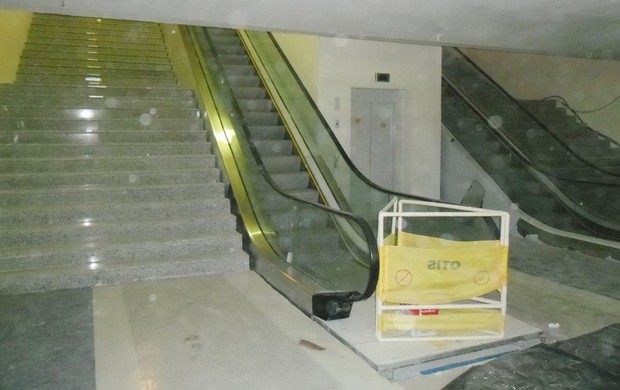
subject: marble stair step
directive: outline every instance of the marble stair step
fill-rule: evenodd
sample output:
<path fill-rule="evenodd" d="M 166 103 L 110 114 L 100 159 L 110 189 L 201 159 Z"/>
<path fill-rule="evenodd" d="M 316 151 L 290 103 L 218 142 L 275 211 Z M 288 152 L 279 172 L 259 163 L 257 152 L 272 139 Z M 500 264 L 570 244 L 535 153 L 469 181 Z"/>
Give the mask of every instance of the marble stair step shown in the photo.
<path fill-rule="evenodd" d="M 0 129 L 7 130 L 39 130 L 50 131 L 57 130 L 71 132 L 82 132 L 136 130 L 167 130 L 177 128 L 181 128 L 187 130 L 202 130 L 204 125 L 204 120 L 199 118 L 191 119 L 171 119 L 155 117 L 149 113 L 142 114 L 137 118 L 100 120 L 86 119 L 33 119 L 11 118 L 6 119 L 0 118 Z"/>
<path fill-rule="evenodd" d="M 145 114 L 155 118 L 161 117 L 167 119 L 194 119 L 200 117 L 200 111 L 196 108 L 157 107 L 143 108 L 114 108 L 92 109 L 72 108 L 40 107 L 35 108 L 24 106 L 3 106 L 0 112 L 0 119 L 21 119 L 25 120 L 34 119 L 64 119 L 69 120 L 78 119 L 101 120 L 131 118 L 139 118 Z"/>
<path fill-rule="evenodd" d="M 94 220 L 75 224 L 57 224 L 4 226 L 0 228 L 0 249 L 9 252 L 13 249 L 36 246 L 42 246 L 61 242 L 66 245 L 74 243 L 90 243 L 96 246 L 98 242 L 107 242 L 121 239 L 126 240 L 138 240 L 169 239 L 173 237 L 184 237 L 200 232 L 206 235 L 213 232 L 235 232 L 236 224 L 235 218 L 232 214 L 218 212 L 209 214 L 195 215 L 188 218 L 171 217 L 160 220 L 148 218 L 139 221 L 123 218 L 113 221 L 98 221 Z"/>
<path fill-rule="evenodd" d="M 28 43 L 32 45 L 47 45 L 51 51 L 58 46 L 64 48 L 69 47 L 87 47 L 90 49 L 111 48 L 115 49 L 147 51 L 165 51 L 166 47 L 163 39 L 155 40 L 151 40 L 139 39 L 139 40 L 112 38 L 96 37 L 87 35 L 79 36 L 75 36 L 63 34 L 48 34 L 40 35 L 31 33 L 28 37 Z"/>
<path fill-rule="evenodd" d="M 181 170 L 137 171 L 128 171 L 86 172 L 34 173 L 0 174 L 0 190 L 60 188 L 67 186 L 100 186 L 123 185 L 171 185 L 191 183 L 200 184 L 218 182 L 220 173 L 217 168 L 206 168 L 194 170 L 187 169 Z M 283 185 L 291 186 L 298 185 L 302 178 L 286 177 L 281 179 Z"/>
<path fill-rule="evenodd" d="M 29 95 L 25 96 L 5 95 L 0 92 L 0 106 L 7 110 L 13 110 L 18 107 L 34 107 L 76 109 L 102 109 L 113 108 L 132 109 L 139 108 L 146 109 L 149 113 L 151 108 L 163 108 L 196 109 L 196 101 L 191 97 L 186 97 L 181 99 L 159 98 L 143 98 L 127 96 L 110 97 L 106 97 L 102 95 L 93 95 L 85 97 L 60 96 L 48 95 Z"/>
<path fill-rule="evenodd" d="M 159 27 L 156 23 L 152 22 L 135 21 L 127 20 L 103 18 L 98 17 L 80 16 L 72 16 L 59 14 L 41 13 L 33 13 L 33 21 L 44 21 L 48 23 L 51 21 L 61 21 L 64 23 L 93 23 L 97 25 L 119 25 L 125 28 L 128 26 L 142 26 L 155 28 Z"/>
<path fill-rule="evenodd" d="M 85 42 L 97 44 L 102 42 L 109 43 L 120 43 L 125 44 L 129 43 L 138 44 L 142 43 L 149 45 L 164 45 L 163 48 L 166 48 L 161 33 L 144 33 L 140 34 L 136 33 L 130 34 L 118 32 L 114 33 L 109 31 L 99 32 L 97 30 L 88 28 L 82 29 L 66 29 L 52 28 L 44 29 L 36 28 L 30 30 L 28 34 L 28 42 L 44 43 L 48 40 L 62 42 Z"/>
<path fill-rule="evenodd" d="M 110 56 L 115 56 L 126 57 L 130 60 L 137 61 L 140 57 L 153 58 L 159 58 L 163 60 L 169 61 L 166 51 L 153 49 L 153 50 L 129 48 L 100 47 L 92 48 L 80 46 L 46 45 L 48 44 L 29 43 L 27 41 L 22 52 L 22 56 L 48 58 L 57 58 L 55 53 L 60 52 L 68 54 L 86 54 L 91 58 L 107 59 Z"/>
<path fill-rule="evenodd" d="M 145 63 L 117 61 L 106 59 L 84 58 L 86 59 L 62 59 L 52 58 L 30 57 L 22 57 L 20 60 L 20 70 L 26 69 L 27 67 L 31 68 L 46 67 L 51 68 L 58 67 L 92 69 L 140 70 L 149 71 L 173 71 L 171 63 Z"/>
<path fill-rule="evenodd" d="M 240 247 L 241 236 L 235 232 L 224 231 L 205 234 L 194 233 L 193 235 L 154 237 L 142 240 L 117 238 L 95 242 L 55 243 L 32 246 L 26 250 L 18 248 L 0 248 L 0 269 L 4 272 L 16 269 L 26 269 L 43 268 L 66 265 L 95 267 L 110 264 L 132 262 L 140 262 L 147 267 L 149 262 L 154 258 L 192 256 L 213 252 L 227 253 L 231 248 Z"/>
<path fill-rule="evenodd" d="M 188 199 L 182 202 L 154 201 L 137 202 L 129 201 L 123 203 L 111 204 L 85 201 L 78 204 L 67 204 L 45 205 L 25 207 L 14 207 L 3 212 L 0 216 L 0 226 L 21 225 L 43 225 L 100 222 L 123 220 L 187 218 L 198 215 L 208 215 L 216 212 L 225 213 L 231 207 L 228 199 L 218 196 L 204 196 L 200 198 Z"/>
<path fill-rule="evenodd" d="M 121 78 L 103 75 L 99 76 L 61 75 L 27 74 L 18 73 L 16 82 L 49 84 L 76 85 L 111 86 L 150 87 L 148 86 L 160 87 L 164 87 L 168 86 L 172 87 L 176 86 L 176 80 L 167 78 L 125 77 Z"/>
<path fill-rule="evenodd" d="M 126 156 L 94 157 L 88 156 L 52 158 L 18 158 L 14 159 L 0 158 L 0 174 L 13 173 L 41 173 L 39 174 L 58 172 L 81 172 L 86 171 L 94 173 L 104 171 L 149 171 L 215 168 L 215 156 L 211 154 L 197 154 L 195 155 L 174 155 L 152 156 Z"/>
<path fill-rule="evenodd" d="M 45 273 L 29 270 L 6 273 L 0 277 L 0 294 L 16 294 L 29 292 L 71 288 L 91 287 L 97 285 L 105 285 L 177 277 L 187 277 L 245 271 L 249 270 L 249 262 L 247 254 L 240 249 L 229 249 L 231 250 L 210 251 L 188 256 L 175 256 L 155 258 L 151 257 L 146 266 L 143 260 L 92 266 L 61 266 L 46 269 Z"/>
<path fill-rule="evenodd" d="M 110 52 L 106 54 L 90 53 L 87 51 L 78 52 L 74 51 L 70 52 L 59 51 L 59 52 L 35 50 L 23 51 L 21 57 L 21 61 L 78 61 L 105 62 L 122 63 L 147 66 L 158 65 L 170 65 L 170 61 L 168 57 L 148 56 L 143 57 L 118 53 Z"/>
<path fill-rule="evenodd" d="M 135 26 L 122 28 L 106 26 L 89 24 L 84 25 L 80 25 L 51 21 L 46 22 L 33 19 L 29 33 L 30 34 L 44 35 L 49 34 L 58 34 L 91 35 L 99 37 L 108 37 L 111 39 L 117 38 L 122 39 L 137 39 L 158 40 L 162 39 L 162 34 L 160 29 L 153 26 Z"/>
<path fill-rule="evenodd" d="M 156 257 L 152 256 L 147 259 L 139 259 L 107 264 L 98 263 L 90 264 L 79 263 L 46 268 L 44 273 L 37 270 L 23 270 L 0 273 L 0 294 L 13 294 L 69 288 L 91 287 L 97 285 L 104 285 L 176 277 L 184 277 L 244 271 L 249 269 L 248 255 L 231 243 L 231 248 L 214 250 L 207 246 L 202 252 L 183 256 L 175 255 Z"/>
<path fill-rule="evenodd" d="M 147 87 L 143 88 L 139 87 L 113 86 L 88 86 L 46 85 L 22 83 L 24 84 L 0 84 L 0 96 L 26 97 L 35 96 L 52 97 L 50 104 L 57 98 L 87 98 L 92 97 L 96 98 L 101 97 L 105 98 L 168 99 L 173 100 L 194 98 L 194 94 L 192 90 L 176 87 Z"/>
<path fill-rule="evenodd" d="M 90 66 L 84 67 L 58 66 L 26 65 L 20 65 L 18 72 L 18 79 L 23 77 L 39 75 L 52 76 L 64 76 L 83 77 L 81 78 L 100 76 L 100 77 L 139 78 L 167 79 L 174 80 L 174 73 L 171 69 L 163 70 L 131 69 L 121 69 L 110 67 L 102 68 L 98 68 Z"/>
<path fill-rule="evenodd" d="M 116 32 L 123 32 L 126 34 L 136 34 L 161 35 L 161 31 L 158 24 L 154 23 L 145 23 L 121 21 L 108 19 L 90 19 L 82 18 L 78 20 L 68 17 L 56 19 L 52 19 L 48 17 L 35 16 L 32 21 L 30 29 L 39 31 L 51 28 L 61 28 L 64 30 L 70 29 L 77 30 L 96 31 L 101 33 Z"/>
<path fill-rule="evenodd" d="M 177 142 L 163 143 L 153 142 L 151 143 L 125 143 L 102 145 L 66 144 L 14 144 L 12 145 L 0 144 L 0 155 L 4 158 L 43 158 L 58 157 L 62 158 L 81 157 L 87 156 L 92 157 L 104 157 L 143 156 L 147 157 L 152 156 L 209 154 L 209 144 L 205 143 L 187 142 Z"/>
<path fill-rule="evenodd" d="M 11 130 L 7 131 L 0 131 L 0 144 L 82 144 L 87 145 L 100 144 L 138 142 L 189 142 L 193 141 L 197 142 L 204 141 L 206 136 L 205 131 L 195 130 L 186 131 L 182 130 L 175 130 L 115 131 L 110 130 L 96 131 L 72 132 L 65 132 L 61 130 L 54 131 L 32 130 Z"/>
<path fill-rule="evenodd" d="M 44 206 L 49 207 L 81 202 L 92 203 L 111 203 L 166 201 L 179 202 L 191 199 L 198 199 L 216 196 L 224 196 L 224 184 L 219 182 L 201 184 L 197 183 L 170 185 L 139 185 L 111 186 L 80 186 L 46 189 L 20 190 L 0 190 L 0 208 L 24 208 Z"/>

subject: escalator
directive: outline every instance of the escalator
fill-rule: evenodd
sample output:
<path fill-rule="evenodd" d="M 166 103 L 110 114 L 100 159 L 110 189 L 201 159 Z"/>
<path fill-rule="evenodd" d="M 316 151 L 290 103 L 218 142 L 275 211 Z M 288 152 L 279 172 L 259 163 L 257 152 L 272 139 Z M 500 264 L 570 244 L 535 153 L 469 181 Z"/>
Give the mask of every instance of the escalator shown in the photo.
<path fill-rule="evenodd" d="M 394 196 L 415 198 L 409 195 L 395 193 L 378 187 L 367 180 L 355 169 L 279 48 L 271 34 L 214 28 L 187 27 L 181 30 L 197 82 L 197 90 L 205 110 L 220 163 L 225 171 L 246 238 L 246 249 L 251 253 L 253 269 L 303 311 L 327 320 L 347 317 L 354 302 L 370 297 L 374 292 L 379 270 L 376 223 L 378 213 Z M 489 239 L 497 236 L 495 225 L 482 218 L 474 223 L 439 217 L 440 222 L 425 220 L 408 229 L 412 232 L 437 236 L 448 234 L 455 239 Z"/>
<path fill-rule="evenodd" d="M 600 142 L 596 137 L 568 138 L 552 131 L 528 110 L 528 105 L 516 100 L 498 85 L 460 51 L 453 48 L 444 48 L 442 94 L 442 122 L 519 208 L 524 216 L 517 222 L 521 234 L 538 234 L 543 240 L 555 245 L 570 247 L 601 256 L 617 256 L 620 238 L 620 176 L 614 166 L 605 165 L 584 153 L 593 140 Z"/>

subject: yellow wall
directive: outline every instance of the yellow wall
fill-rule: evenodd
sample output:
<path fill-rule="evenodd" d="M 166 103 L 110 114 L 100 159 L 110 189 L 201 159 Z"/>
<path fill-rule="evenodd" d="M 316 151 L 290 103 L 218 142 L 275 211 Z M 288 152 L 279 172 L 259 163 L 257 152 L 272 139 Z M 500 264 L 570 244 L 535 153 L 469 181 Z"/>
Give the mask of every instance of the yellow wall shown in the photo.
<path fill-rule="evenodd" d="M 441 114 L 441 48 L 349 39 L 278 33 L 275 37 L 324 116 L 334 131 L 345 151 L 349 152 L 352 138 L 350 121 L 351 117 L 351 92 L 353 88 L 388 89 L 401 92 L 409 98 L 403 106 L 404 127 L 396 142 L 395 158 L 396 162 L 395 190 L 433 198 L 439 198 Z M 389 72 L 392 80 L 388 84 L 374 82 L 375 72 Z"/>
<path fill-rule="evenodd" d="M 554 95 L 563 96 L 575 110 L 591 110 L 604 106 L 620 95 L 620 61 L 596 60 L 492 51 L 467 49 L 463 51 L 486 72 L 515 97 L 522 99 L 541 99 Z M 593 129 L 620 141 L 620 99 L 613 104 L 599 112 L 579 114 Z"/>
<path fill-rule="evenodd" d="M 15 81 L 18 66 L 20 57 L 32 19 L 32 13 L 28 12 L 0 10 L 0 83 L 11 83 Z"/>
<path fill-rule="evenodd" d="M 168 52 L 174 71 L 176 77 L 180 86 L 191 89 L 195 89 L 196 87 L 195 79 L 191 69 L 191 65 L 180 33 L 178 25 L 166 24 L 160 24 L 160 28 L 162 32 Z"/>
<path fill-rule="evenodd" d="M 318 36 L 296 34 L 278 33 L 273 33 L 274 36 L 284 52 L 285 52 L 288 59 L 306 88 L 315 101 L 317 100 L 317 84 L 318 60 L 319 56 L 318 51 Z"/>

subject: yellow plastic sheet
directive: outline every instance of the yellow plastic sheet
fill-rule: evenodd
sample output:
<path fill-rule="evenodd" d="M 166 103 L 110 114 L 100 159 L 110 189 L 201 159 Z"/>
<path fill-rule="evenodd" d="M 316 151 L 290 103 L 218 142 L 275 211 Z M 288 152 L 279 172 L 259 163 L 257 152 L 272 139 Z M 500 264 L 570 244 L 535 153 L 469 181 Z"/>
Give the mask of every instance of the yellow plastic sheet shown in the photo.
<path fill-rule="evenodd" d="M 380 249 L 381 266 L 377 291 L 379 299 L 387 303 L 404 304 L 440 304 L 464 300 L 479 296 L 501 288 L 507 282 L 507 270 L 508 248 L 497 241 L 477 241 L 461 242 L 400 232 L 396 238 L 392 235 L 387 237 Z"/>
<path fill-rule="evenodd" d="M 463 335 L 467 332 L 486 332 L 499 333 L 503 331 L 505 323 L 505 317 L 499 310 L 471 309 L 466 310 L 454 309 L 439 309 L 438 315 L 414 315 L 410 314 L 406 311 L 400 312 L 388 312 L 380 314 L 378 323 L 380 332 L 385 332 L 393 330 L 402 331 L 414 330 L 423 332 L 428 331 L 432 331 L 439 335 L 444 336 L 456 334 Z"/>

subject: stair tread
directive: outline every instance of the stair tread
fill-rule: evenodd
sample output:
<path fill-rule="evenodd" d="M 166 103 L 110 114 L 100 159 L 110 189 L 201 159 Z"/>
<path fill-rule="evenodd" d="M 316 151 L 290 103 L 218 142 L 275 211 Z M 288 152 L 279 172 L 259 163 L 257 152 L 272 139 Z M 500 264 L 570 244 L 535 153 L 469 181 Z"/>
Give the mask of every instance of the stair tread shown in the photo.
<path fill-rule="evenodd" d="M 9 219 L 14 218 L 21 215 L 30 220 L 37 220 L 49 222 L 50 219 L 54 221 L 61 220 L 70 220 L 76 222 L 83 222 L 84 218 L 111 219 L 117 218 L 115 213 L 119 212 L 125 215 L 128 213 L 127 209 L 136 213 L 157 209 L 161 210 L 167 208 L 183 208 L 192 205 L 197 209 L 209 211 L 213 209 L 223 212 L 222 205 L 229 205 L 229 200 L 223 197 L 206 193 L 203 198 L 195 199 L 187 199 L 182 205 L 176 202 L 162 201 L 130 201 L 119 204 L 111 205 L 97 201 L 83 202 L 77 205 L 51 205 L 47 204 L 43 205 L 31 206 L 14 207 L 4 210 L 0 217 L 0 221 L 4 218 Z M 65 216 L 69 214 L 80 215 L 79 217 Z M 31 222 L 24 222 L 25 225 Z"/>
<path fill-rule="evenodd" d="M 191 235 L 184 235 L 180 237 L 169 236 L 157 237 L 136 241 L 132 238 L 125 238 L 121 237 L 108 240 L 103 240 L 96 242 L 97 245 L 110 247 L 121 246 L 130 246 L 134 245 L 139 246 L 148 245 L 148 243 L 157 244 L 164 242 L 212 241 L 217 240 L 228 241 L 240 239 L 240 236 L 234 231 L 218 231 L 216 230 L 208 234 L 198 233 Z M 87 253 L 93 250 L 93 242 L 78 242 L 65 243 L 37 244 L 29 246 L 26 252 L 21 247 L 0 247 L 0 265 L 4 258 L 16 256 L 27 256 L 30 254 L 39 254 L 44 255 L 49 252 L 68 251 L 83 251 Z"/>
<path fill-rule="evenodd" d="M 117 229 L 120 231 L 124 229 L 129 229 L 147 224 L 149 229 L 159 226 L 172 226 L 184 223 L 197 224 L 209 224 L 206 218 L 216 215 L 233 220 L 234 216 L 225 210 L 210 210 L 210 212 L 204 211 L 200 214 L 184 216 L 173 216 L 168 218 L 152 217 L 147 216 L 137 221 L 133 219 L 121 218 L 117 218 L 112 220 L 98 219 L 91 219 L 84 221 L 32 224 L 15 224 L 0 226 L 0 233 L 4 235 L 13 234 L 32 234 L 46 232 L 54 232 L 84 230 L 93 231 L 105 229 Z M 216 226 L 211 226 L 211 229 L 217 229 L 218 231 L 231 230 L 235 230 L 234 224 L 229 226 L 220 225 Z M 210 230 L 203 230 L 204 233 Z"/>
<path fill-rule="evenodd" d="M 39 194 L 54 193 L 77 192 L 91 192 L 99 190 L 115 190 L 113 191 L 133 189 L 134 190 L 154 190 L 165 189 L 194 188 L 203 188 L 209 186 L 223 186 L 223 183 L 219 182 L 213 182 L 211 183 L 199 183 L 175 184 L 174 186 L 161 184 L 141 185 L 97 185 L 85 186 L 81 185 L 69 186 L 65 186 L 58 188 L 34 189 L 0 189 L 0 195 L 11 194 Z"/>
<path fill-rule="evenodd" d="M 98 262 L 96 267 L 92 267 L 92 263 L 84 262 L 84 264 L 57 264 L 42 268 L 32 269 L 30 268 L 18 270 L 11 269 L 7 270 L 0 270 L 0 277 L 8 275 L 12 277 L 19 277 L 19 275 L 41 274 L 41 269 L 45 270 L 45 274 L 54 273 L 85 273 L 89 274 L 106 269 L 113 269 L 117 268 L 122 271 L 126 271 L 128 267 L 138 267 L 142 268 L 147 260 L 149 265 L 155 265 L 163 263 L 180 264 L 191 262 L 218 261 L 224 261 L 239 260 L 248 261 L 248 254 L 239 248 L 232 247 L 228 249 L 209 248 L 203 252 L 189 255 L 175 256 L 165 256 L 155 257 L 151 256 L 146 259 L 141 258 L 129 260 Z"/>

